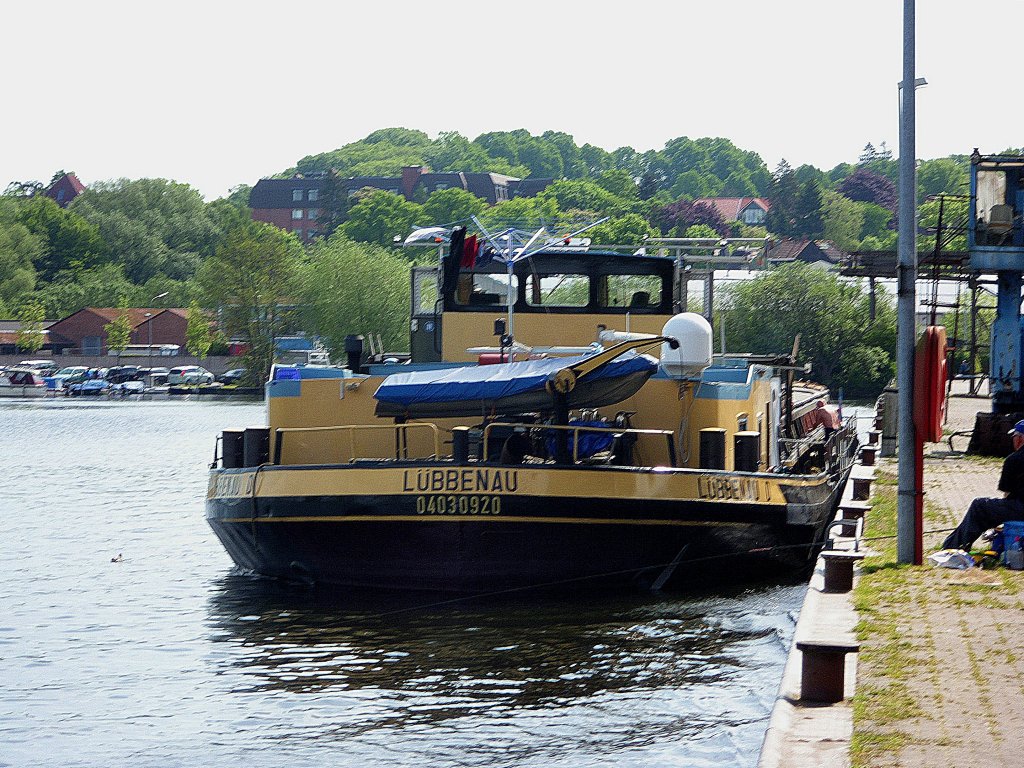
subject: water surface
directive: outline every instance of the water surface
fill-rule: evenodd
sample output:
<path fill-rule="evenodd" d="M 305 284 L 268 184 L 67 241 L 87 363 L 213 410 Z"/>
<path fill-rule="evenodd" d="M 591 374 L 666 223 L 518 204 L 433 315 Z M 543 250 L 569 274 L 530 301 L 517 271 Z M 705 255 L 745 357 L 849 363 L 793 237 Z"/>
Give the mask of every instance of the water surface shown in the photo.
<path fill-rule="evenodd" d="M 686 766 L 755 765 L 803 592 L 800 586 L 771 586 L 714 594 L 560 597 L 536 595 L 444 602 L 425 597 L 335 596 L 238 575 L 202 517 L 207 468 L 218 430 L 264 422 L 262 405 L 183 402 L 114 403 L 52 400 L 0 403 L 0 607 L 0 765 L 129 766 Z"/>

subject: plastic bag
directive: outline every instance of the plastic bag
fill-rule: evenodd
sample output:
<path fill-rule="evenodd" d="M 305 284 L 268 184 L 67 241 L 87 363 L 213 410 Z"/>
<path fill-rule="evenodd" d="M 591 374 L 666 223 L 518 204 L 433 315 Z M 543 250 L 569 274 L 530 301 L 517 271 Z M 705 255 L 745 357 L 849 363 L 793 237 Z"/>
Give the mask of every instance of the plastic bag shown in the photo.
<path fill-rule="evenodd" d="M 971 555 L 961 550 L 955 549 L 946 549 L 935 552 L 927 557 L 933 566 L 946 568 L 959 569 L 967 569 L 975 566 L 975 561 Z"/>

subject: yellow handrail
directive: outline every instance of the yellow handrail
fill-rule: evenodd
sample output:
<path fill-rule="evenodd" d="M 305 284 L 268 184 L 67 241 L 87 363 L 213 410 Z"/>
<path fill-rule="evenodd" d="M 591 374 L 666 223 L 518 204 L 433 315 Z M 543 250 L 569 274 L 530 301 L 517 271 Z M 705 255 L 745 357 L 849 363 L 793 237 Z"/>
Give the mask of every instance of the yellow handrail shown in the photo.
<path fill-rule="evenodd" d="M 281 464 L 283 439 L 286 434 L 293 433 L 332 432 L 348 431 L 349 437 L 349 443 L 352 460 L 358 458 L 356 450 L 356 432 L 389 430 L 394 432 L 396 442 L 395 455 L 396 459 L 408 458 L 408 445 L 407 432 L 414 429 L 423 430 L 429 430 L 432 434 L 434 450 L 433 455 L 439 458 L 441 450 L 441 443 L 438 429 L 435 424 L 422 422 L 415 423 L 376 425 L 346 425 L 319 427 L 293 428 L 278 428 L 274 431 L 277 437 L 274 454 L 274 464 Z"/>

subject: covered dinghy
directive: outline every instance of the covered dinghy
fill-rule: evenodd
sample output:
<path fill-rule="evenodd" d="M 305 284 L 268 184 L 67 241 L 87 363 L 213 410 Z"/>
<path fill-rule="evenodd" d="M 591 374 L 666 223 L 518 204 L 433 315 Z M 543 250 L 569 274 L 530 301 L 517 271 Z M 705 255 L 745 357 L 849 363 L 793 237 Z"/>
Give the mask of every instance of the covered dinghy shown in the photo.
<path fill-rule="evenodd" d="M 377 415 L 387 417 L 432 418 L 479 415 L 486 416 L 552 410 L 553 399 L 545 385 L 559 372 L 585 361 L 585 357 L 560 358 L 426 371 L 392 375 L 383 382 L 375 393 Z M 634 395 L 658 368 L 658 361 L 650 356 L 630 354 L 610 361 L 579 379 L 567 397 L 568 408 L 591 408 L 614 404 Z"/>

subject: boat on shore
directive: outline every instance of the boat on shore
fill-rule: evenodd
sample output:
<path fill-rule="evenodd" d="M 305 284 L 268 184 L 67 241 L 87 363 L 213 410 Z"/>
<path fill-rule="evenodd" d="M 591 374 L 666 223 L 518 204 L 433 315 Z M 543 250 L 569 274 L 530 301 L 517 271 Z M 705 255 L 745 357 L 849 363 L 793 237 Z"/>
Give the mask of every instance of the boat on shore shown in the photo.
<path fill-rule="evenodd" d="M 15 368 L 0 369 L 0 397 L 34 398 L 45 397 L 48 391 L 47 384 L 39 371 L 32 369 L 15 367 Z"/>
<path fill-rule="evenodd" d="M 513 263 L 467 264 L 454 246 L 437 267 L 433 316 L 423 316 L 414 287 L 412 364 L 338 370 L 276 366 L 267 385 L 268 426 L 225 431 L 209 476 L 206 518 L 238 567 L 263 575 L 336 586 L 478 592 L 544 586 L 637 585 L 658 588 L 708 573 L 755 579 L 771 568 L 797 573 L 814 562 L 849 475 L 856 447 L 854 423 L 824 424 L 817 416 L 826 388 L 798 380 L 794 356 L 713 355 L 710 325 L 699 315 L 678 311 L 676 263 L 670 258 L 548 248 Z M 528 348 L 498 324 L 499 348 L 479 347 L 497 311 L 530 335 Z"/>

